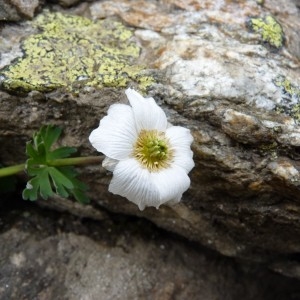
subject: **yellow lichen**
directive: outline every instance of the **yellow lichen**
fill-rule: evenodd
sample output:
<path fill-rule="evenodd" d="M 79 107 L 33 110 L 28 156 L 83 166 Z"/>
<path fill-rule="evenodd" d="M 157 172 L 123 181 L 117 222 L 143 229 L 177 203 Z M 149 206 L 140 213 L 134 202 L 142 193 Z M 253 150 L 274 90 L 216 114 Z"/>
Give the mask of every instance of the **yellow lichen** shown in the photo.
<path fill-rule="evenodd" d="M 276 20 L 274 17 L 269 15 L 264 18 L 251 18 L 250 23 L 251 29 L 260 34 L 263 41 L 268 43 L 272 46 L 276 48 L 280 48 L 283 45 L 284 37 L 283 31 L 281 26 Z"/>
<path fill-rule="evenodd" d="M 131 39 L 132 31 L 119 22 L 110 20 L 92 21 L 86 18 L 58 13 L 45 12 L 39 16 L 32 22 L 32 26 L 40 30 L 41 32 L 28 37 L 22 44 L 24 56 L 11 65 L 5 68 L 0 74 L 2 81 L 2 86 L 6 89 L 12 91 L 28 92 L 34 90 L 45 92 L 62 87 L 72 91 L 81 84 L 85 86 L 92 86 L 98 88 L 107 86 L 114 87 L 126 87 L 130 81 L 141 82 L 140 89 L 144 90 L 155 81 L 152 77 L 141 75 L 144 68 L 134 63 L 140 54 L 140 47 Z"/>
<path fill-rule="evenodd" d="M 287 93 L 294 97 L 300 97 L 300 90 L 298 87 L 291 83 L 291 81 L 284 76 L 279 76 L 275 78 L 274 83 L 277 87 L 281 87 L 284 93 Z"/>
<path fill-rule="evenodd" d="M 277 105 L 276 110 L 277 112 L 281 113 L 285 113 L 289 115 L 295 119 L 298 123 L 300 120 L 300 104 L 298 103 L 300 99 L 300 88 L 296 85 L 292 83 L 289 79 L 284 76 L 279 76 L 275 78 L 274 83 L 277 87 L 280 87 L 282 92 L 284 95 L 284 100 L 282 105 Z"/>

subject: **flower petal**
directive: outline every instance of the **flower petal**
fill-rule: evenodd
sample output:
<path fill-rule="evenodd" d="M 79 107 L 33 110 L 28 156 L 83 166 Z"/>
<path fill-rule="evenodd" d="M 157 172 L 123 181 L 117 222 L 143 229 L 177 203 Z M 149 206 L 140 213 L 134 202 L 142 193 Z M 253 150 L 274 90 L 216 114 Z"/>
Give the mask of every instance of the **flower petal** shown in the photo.
<path fill-rule="evenodd" d="M 152 182 L 150 177 L 151 173 L 146 169 L 141 167 L 138 161 L 132 158 L 118 162 L 114 170 L 113 177 L 109 187 L 109 191 L 115 194 L 125 197 L 132 202 L 138 205 L 139 209 L 142 210 L 147 206 L 154 206 L 156 207 L 160 205 L 160 199 L 158 190 Z"/>
<path fill-rule="evenodd" d="M 108 111 L 108 115 L 103 118 L 100 122 L 99 127 L 92 131 L 89 137 L 90 142 L 96 150 L 103 153 L 108 157 L 119 160 L 127 158 L 132 152 L 133 146 L 137 138 L 137 132 L 135 127 L 135 123 L 132 109 L 130 106 L 122 104 L 113 104 Z"/>
<path fill-rule="evenodd" d="M 108 157 L 105 157 L 103 161 L 102 162 L 102 166 L 106 169 L 112 172 L 113 172 L 116 166 L 119 161 L 119 160 L 112 159 Z"/>
<path fill-rule="evenodd" d="M 193 143 L 193 138 L 190 132 L 190 130 L 179 126 L 171 126 L 173 127 L 169 127 L 166 131 L 166 136 L 169 140 L 172 148 L 174 150 L 174 154 L 173 163 L 178 166 L 186 170 L 186 174 L 187 173 L 195 166 L 193 159 L 193 153 L 190 148 L 192 141 Z"/>
<path fill-rule="evenodd" d="M 183 168 L 174 165 L 169 168 L 159 171 L 160 172 L 151 173 L 151 180 L 156 187 L 159 191 L 160 198 L 160 202 L 157 208 L 162 204 L 168 204 L 166 203 L 173 204 L 178 203 L 181 199 L 183 193 L 189 188 L 190 184 L 190 179 Z"/>
<path fill-rule="evenodd" d="M 167 127 L 167 119 L 165 114 L 163 110 L 158 106 L 153 98 L 145 98 L 134 90 L 129 88 L 125 92 L 132 107 L 134 114 L 136 125 L 138 131 L 143 130 L 153 130 L 155 129 L 161 131 L 165 131 Z"/>

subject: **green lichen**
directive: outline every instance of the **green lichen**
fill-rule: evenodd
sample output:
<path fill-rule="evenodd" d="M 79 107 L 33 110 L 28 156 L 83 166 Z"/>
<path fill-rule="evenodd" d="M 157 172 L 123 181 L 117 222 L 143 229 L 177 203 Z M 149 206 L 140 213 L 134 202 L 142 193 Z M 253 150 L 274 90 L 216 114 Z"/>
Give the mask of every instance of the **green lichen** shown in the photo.
<path fill-rule="evenodd" d="M 291 116 L 299 122 L 300 120 L 300 104 L 297 104 L 293 106 L 291 110 Z"/>
<path fill-rule="evenodd" d="M 295 85 L 288 79 L 284 76 L 277 76 L 274 81 L 274 83 L 276 86 L 281 88 L 283 92 L 290 95 L 290 96 L 300 98 L 300 88 Z"/>
<path fill-rule="evenodd" d="M 281 26 L 273 16 L 269 15 L 264 18 L 251 18 L 250 21 L 250 26 L 252 30 L 260 34 L 263 41 L 267 43 L 273 47 L 278 48 L 282 47 L 284 40 L 284 34 Z"/>
<path fill-rule="evenodd" d="M 276 107 L 276 111 L 279 113 L 284 113 L 289 115 L 294 118 L 297 122 L 300 122 L 300 87 L 294 84 L 288 79 L 284 76 L 279 76 L 275 78 L 274 83 L 276 86 L 280 88 L 283 96 L 282 99 L 282 103 Z"/>
<path fill-rule="evenodd" d="M 28 92 L 35 90 L 46 92 L 59 88 L 65 88 L 69 91 L 73 91 L 85 86 L 92 86 L 96 88 L 109 87 L 126 87 L 130 81 L 138 82 L 140 90 L 146 90 L 154 81 L 153 77 L 144 74 L 143 67 L 134 63 L 140 54 L 140 47 L 131 39 L 132 31 L 119 22 L 110 20 L 92 21 L 86 18 L 58 13 L 46 12 L 38 16 L 31 24 L 41 32 L 28 37 L 21 45 L 25 55 L 1 71 L 0 76 L 3 88 L 11 91 Z"/>

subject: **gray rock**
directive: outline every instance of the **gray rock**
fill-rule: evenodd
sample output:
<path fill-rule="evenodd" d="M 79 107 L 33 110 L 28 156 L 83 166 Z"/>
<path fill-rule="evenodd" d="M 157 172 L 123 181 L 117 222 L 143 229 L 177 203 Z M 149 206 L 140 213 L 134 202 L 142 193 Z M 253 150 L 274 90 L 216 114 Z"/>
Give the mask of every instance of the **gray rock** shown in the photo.
<path fill-rule="evenodd" d="M 21 199 L 14 204 L 24 209 L 1 210 L 0 221 L 3 226 L 0 235 L 1 250 L 0 271 L 0 299 L 7 299 L 114 299 L 152 299 L 156 300 L 179 299 L 221 299 L 240 300 L 297 299 L 300 295 L 300 289 L 296 280 L 287 279 L 264 270 L 257 265 L 239 265 L 231 259 L 222 258 L 215 254 L 185 242 L 177 237 L 160 232 L 147 221 L 122 218 L 106 219 L 106 221 L 96 222 L 86 219 L 75 218 L 67 214 L 61 214 L 22 205 Z"/>
<path fill-rule="evenodd" d="M 52 2 L 58 3 L 58 4 L 64 7 L 68 7 L 73 6 L 79 3 L 79 2 L 83 2 L 79 0 L 54 0 L 50 2 Z"/>
<path fill-rule="evenodd" d="M 0 2 L 0 21 L 19 21 L 25 19 L 32 19 L 34 15 L 35 11 L 36 11 L 40 4 L 39 0 L 3 0 L 1 1 Z"/>
<path fill-rule="evenodd" d="M 254 1 L 233 1 L 229 2 L 207 1 L 205 5 L 200 1 L 167 1 L 159 5 L 154 1 L 141 1 L 138 7 L 127 1 L 98 1 L 90 5 L 90 13 L 95 22 L 69 17 L 73 27 L 62 30 L 53 43 L 50 29 L 42 21 L 47 20 L 46 24 L 66 24 L 65 18 L 40 15 L 36 21 L 20 25 L 31 34 L 41 28 L 49 33 L 29 36 L 22 45 L 25 54 L 21 59 L 19 47 L 7 47 L 2 53 L 9 65 L 1 71 L 0 80 L 3 89 L 0 93 L 0 132 L 2 160 L 8 163 L 17 163 L 24 159 L 24 143 L 41 124 L 49 123 L 63 126 L 65 130 L 64 143 L 79 148 L 82 155 L 95 154 L 88 142 L 88 135 L 97 125 L 112 103 L 126 102 L 123 89 L 128 85 L 144 91 L 155 98 L 166 112 L 171 123 L 190 128 L 195 140 L 193 147 L 196 165 L 191 174 L 192 185 L 180 204 L 172 207 L 163 207 L 157 210 L 151 208 L 141 212 L 125 199 L 110 194 L 107 190 L 111 175 L 98 165 L 82 169 L 82 176 L 91 188 L 90 195 L 94 203 L 113 212 L 139 216 L 147 218 L 159 226 L 218 251 L 224 255 L 266 262 L 275 270 L 286 260 L 289 266 L 292 256 L 300 250 L 299 198 L 300 170 L 299 162 L 300 128 L 299 100 L 300 94 L 298 37 L 291 38 L 299 33 L 299 12 L 293 1 L 287 1 L 281 11 L 282 1 L 261 5 Z M 110 65 L 115 64 L 111 72 L 94 76 L 99 64 L 94 59 L 106 63 L 100 51 L 104 39 L 111 51 L 123 49 L 127 54 L 114 54 Z M 128 30 L 111 21 L 117 16 L 126 24 L 130 25 L 134 35 L 124 42 L 111 33 L 117 28 L 122 28 L 129 35 Z M 65 62 L 55 46 L 69 50 L 72 54 Z M 60 61 L 44 60 L 46 52 L 56 54 Z M 87 53 L 89 65 L 82 67 L 80 53 Z M 127 62 L 126 71 L 138 69 L 138 74 L 134 73 L 124 77 L 123 65 Z M 260 28 L 251 27 L 249 21 L 254 17 Z M 5 39 L 7 46 L 15 40 L 8 34 Z M 73 211 L 72 205 L 64 208 L 65 202 L 61 200 L 60 208 Z M 88 31 L 91 38 L 87 40 L 79 35 Z M 87 47 L 78 46 L 78 40 L 86 40 Z M 74 79 L 71 69 L 79 71 L 79 76 Z M 280 28 L 278 36 L 273 36 L 273 28 Z M 94 208 L 95 214 L 90 213 L 90 217 L 98 218 L 98 210 Z M 28 46 L 37 44 L 46 46 L 34 48 Z M 128 55 L 127 50 L 131 47 L 136 50 Z M 30 71 L 30 67 L 44 74 Z M 59 71 L 61 66 L 72 66 Z M 106 18 L 108 23 L 96 20 Z M 285 268 L 283 273 L 287 275 L 289 268 Z M 66 39 L 61 32 L 69 34 Z M 15 30 L 12 25 L 6 30 Z M 97 81 L 100 76 L 104 81 Z"/>

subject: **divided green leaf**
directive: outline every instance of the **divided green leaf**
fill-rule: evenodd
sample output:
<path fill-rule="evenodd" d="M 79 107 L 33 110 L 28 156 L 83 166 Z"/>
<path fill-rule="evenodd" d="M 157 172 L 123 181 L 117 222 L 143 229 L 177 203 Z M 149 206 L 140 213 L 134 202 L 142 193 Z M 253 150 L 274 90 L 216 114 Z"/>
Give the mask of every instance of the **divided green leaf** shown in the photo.
<path fill-rule="evenodd" d="M 76 178 L 78 174 L 72 166 L 55 166 L 55 160 L 63 159 L 68 157 L 72 154 L 76 152 L 76 148 L 63 146 L 52 150 L 53 146 L 58 140 L 63 130 L 55 126 L 49 125 L 47 126 L 43 126 L 38 132 L 34 134 L 32 142 L 28 142 L 26 146 L 26 152 L 29 158 L 26 162 L 26 168 L 28 175 L 32 177 L 28 182 L 23 192 L 23 199 L 33 201 L 37 200 L 39 196 L 46 200 L 56 194 L 66 198 L 72 195 L 78 202 L 87 203 L 89 200 L 85 194 L 87 186 Z"/>

